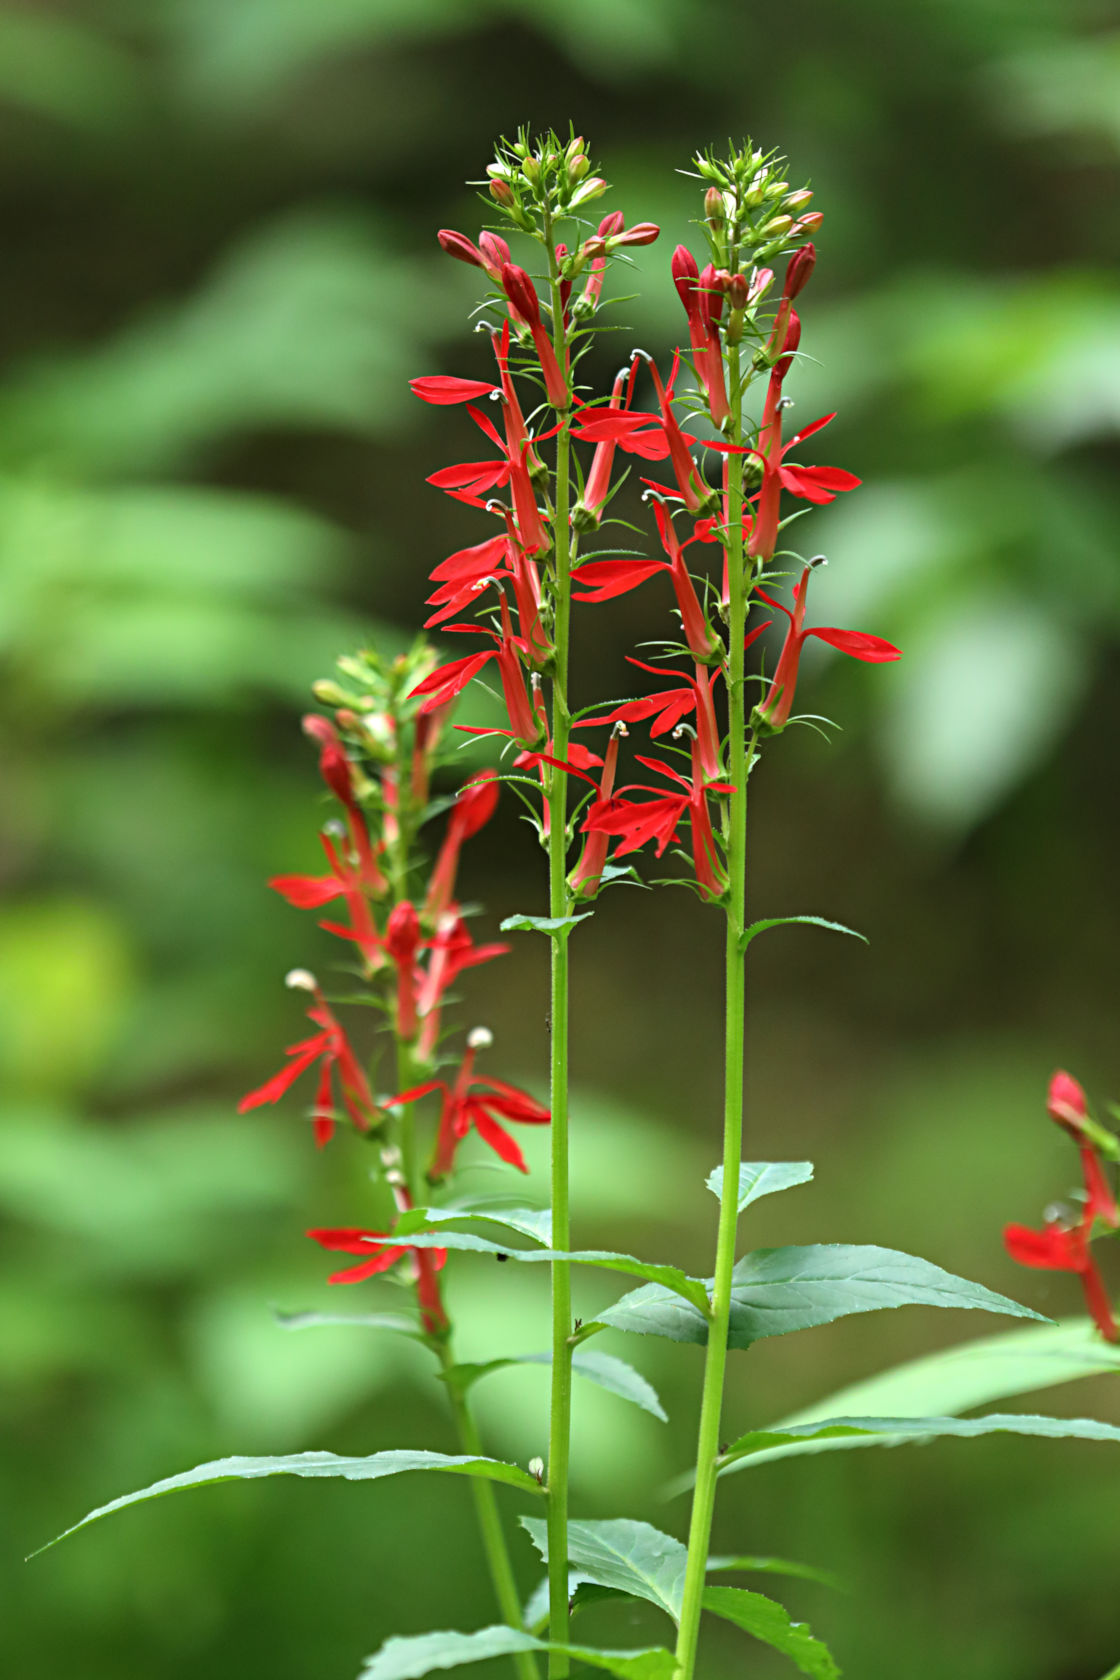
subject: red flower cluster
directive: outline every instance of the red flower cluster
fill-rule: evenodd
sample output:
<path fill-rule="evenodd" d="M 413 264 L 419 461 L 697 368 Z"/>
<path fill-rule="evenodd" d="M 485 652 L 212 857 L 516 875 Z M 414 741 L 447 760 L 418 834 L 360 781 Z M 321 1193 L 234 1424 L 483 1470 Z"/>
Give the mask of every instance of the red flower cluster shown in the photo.
<path fill-rule="evenodd" d="M 1067 1072 L 1057 1071 L 1051 1080 L 1047 1105 L 1049 1114 L 1079 1145 L 1084 1183 L 1083 1210 L 1080 1219 L 1072 1223 L 1058 1217 L 1039 1229 L 1012 1224 L 1004 1229 L 1005 1248 L 1018 1263 L 1039 1269 L 1069 1271 L 1079 1275 L 1088 1309 L 1101 1334 L 1111 1342 L 1120 1341 L 1120 1332 L 1105 1285 L 1089 1248 L 1098 1226 L 1110 1231 L 1120 1230 L 1120 1209 L 1107 1181 L 1083 1089 Z"/>

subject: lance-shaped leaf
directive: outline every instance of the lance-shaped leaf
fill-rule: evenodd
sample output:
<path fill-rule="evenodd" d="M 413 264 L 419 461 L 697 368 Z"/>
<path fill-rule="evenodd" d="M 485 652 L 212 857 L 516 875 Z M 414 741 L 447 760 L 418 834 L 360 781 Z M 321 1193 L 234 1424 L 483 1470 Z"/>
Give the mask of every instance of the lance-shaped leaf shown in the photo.
<path fill-rule="evenodd" d="M 498 1206 L 490 1207 L 444 1206 L 437 1208 L 417 1208 L 402 1214 L 394 1228 L 394 1237 L 403 1237 L 415 1231 L 423 1231 L 434 1225 L 454 1222 L 475 1226 L 479 1221 L 492 1225 L 496 1224 L 526 1236 L 543 1247 L 551 1244 L 552 1218 L 550 1209 L 541 1208 Z"/>
<path fill-rule="evenodd" d="M 668 1418 L 654 1389 L 644 1377 L 625 1361 L 610 1354 L 580 1348 L 573 1351 L 572 1368 L 575 1374 L 624 1399 L 630 1401 L 660 1420 L 667 1422 Z M 495 1371 L 517 1365 L 534 1364 L 550 1366 L 552 1362 L 551 1350 L 533 1354 L 508 1356 L 480 1363 L 454 1365 L 441 1373 L 442 1379 L 457 1392 L 466 1392 L 475 1382 Z"/>
<path fill-rule="evenodd" d="M 275 1312 L 276 1323 L 283 1329 L 292 1331 L 310 1328 L 348 1326 L 374 1330 L 384 1330 L 420 1339 L 425 1339 L 418 1320 L 403 1314 L 383 1313 L 352 1314 L 307 1310 L 308 1311 Z"/>
<path fill-rule="evenodd" d="M 742 1213 L 748 1205 L 766 1195 L 809 1182 L 813 1176 L 813 1163 L 806 1162 L 787 1162 L 739 1163 L 738 1212 Z M 716 1167 L 706 1181 L 706 1185 L 718 1199 L 722 1197 L 724 1173 L 722 1165 Z"/>
<path fill-rule="evenodd" d="M 189 1471 L 159 1481 L 142 1490 L 120 1497 L 94 1510 L 38 1550 L 42 1552 L 83 1527 L 117 1510 L 177 1491 L 227 1480 L 251 1480 L 278 1475 L 369 1481 L 412 1471 L 437 1471 L 472 1476 L 506 1483 L 538 1495 L 543 1491 L 534 1477 L 517 1465 L 479 1456 L 450 1455 L 422 1450 L 383 1451 L 363 1458 L 338 1456 L 327 1452 L 308 1452 L 280 1457 L 230 1457 L 205 1463 Z"/>
<path fill-rule="evenodd" d="M 762 919 L 748 926 L 739 937 L 739 953 L 745 952 L 752 941 L 762 933 L 776 927 L 799 924 L 815 926 L 856 938 L 864 943 L 869 943 L 865 935 L 842 924 L 814 915 L 797 915 Z"/>
<path fill-rule="evenodd" d="M 677 1668 L 674 1655 L 663 1648 L 628 1651 L 598 1650 L 582 1646 L 551 1644 L 508 1626 L 492 1626 L 473 1633 L 439 1632 L 407 1638 L 392 1638 L 363 1667 L 358 1680 L 420 1680 L 429 1673 L 451 1669 L 494 1658 L 526 1652 L 563 1653 L 588 1666 L 601 1669 L 624 1680 L 672 1680 Z"/>
<path fill-rule="evenodd" d="M 590 918 L 595 913 L 587 912 L 561 917 L 547 917 L 524 914 L 515 914 L 504 918 L 499 925 L 500 931 L 536 931 L 552 936 L 559 934 L 566 935 L 579 923 Z"/>
<path fill-rule="evenodd" d="M 809 1451 L 828 1441 L 843 1446 L 887 1445 L 905 1443 L 922 1443 L 942 1438 L 970 1439 L 997 1433 L 1006 1433 L 1055 1439 L 1077 1439 L 1120 1443 L 1120 1427 L 1095 1420 L 1058 1418 L 1026 1414 L 993 1414 L 972 1419 L 945 1417 L 904 1418 L 840 1417 L 787 1427 L 748 1432 L 728 1448 L 724 1458 L 731 1468 L 738 1468 L 745 1460 L 756 1464 L 773 1456 L 773 1448 L 783 1449 L 783 1456 L 800 1448 Z"/>
<path fill-rule="evenodd" d="M 819 1326 L 851 1314 L 915 1304 L 997 1312 L 1024 1318 L 1041 1319 L 1035 1312 L 923 1260 L 894 1250 L 862 1245 L 811 1245 L 757 1250 L 739 1260 L 733 1272 L 729 1347 L 744 1348 L 765 1337 Z M 707 1340 L 707 1320 L 692 1309 L 690 1303 L 647 1284 L 597 1314 L 597 1321 L 614 1328 L 702 1344 Z"/>
<path fill-rule="evenodd" d="M 670 1299 L 680 1298 L 700 1322 L 706 1322 L 710 1304 L 704 1281 L 690 1277 L 678 1268 L 640 1261 L 636 1257 L 598 1250 L 566 1251 L 547 1249 L 520 1250 L 508 1248 L 472 1233 L 440 1231 L 436 1232 L 419 1232 L 408 1236 L 409 1246 L 419 1248 L 438 1248 L 499 1255 L 508 1260 L 526 1263 L 550 1263 L 554 1261 L 566 1261 L 652 1280 L 653 1284 L 667 1293 Z M 606 1323 L 606 1314 L 599 1314 L 599 1319 Z"/>
<path fill-rule="evenodd" d="M 800 1671 L 814 1680 L 839 1680 L 840 1672 L 826 1645 L 814 1636 L 804 1623 L 794 1623 L 783 1606 L 761 1594 L 739 1588 L 709 1587 L 703 1591 L 702 1604 L 705 1609 L 730 1621 L 789 1658 Z"/>

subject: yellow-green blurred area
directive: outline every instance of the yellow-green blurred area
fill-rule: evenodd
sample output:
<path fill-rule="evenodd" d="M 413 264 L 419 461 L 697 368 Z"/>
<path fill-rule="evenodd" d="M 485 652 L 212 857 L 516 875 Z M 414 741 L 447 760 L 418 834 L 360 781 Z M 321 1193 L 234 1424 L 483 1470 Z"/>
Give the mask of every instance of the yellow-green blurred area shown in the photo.
<path fill-rule="evenodd" d="M 50 1679 L 349 1680 L 386 1635 L 493 1619 L 466 1487 L 454 1479 L 225 1485 L 130 1511 L 25 1567 L 19 1558 L 96 1503 L 223 1453 L 455 1445 L 447 1410 L 421 1349 L 368 1331 L 279 1329 L 273 1309 L 396 1305 L 391 1283 L 331 1291 L 305 1226 L 370 1222 L 366 1153 L 349 1138 L 316 1155 L 300 1099 L 237 1119 L 236 1098 L 271 1072 L 303 1023 L 283 971 L 332 963 L 328 938 L 264 887 L 269 873 L 314 866 L 322 803 L 298 715 L 337 651 L 412 635 L 432 563 L 486 531 L 422 481 L 472 448 L 460 411 L 424 409 L 408 396 L 409 375 L 485 368 L 468 320 L 479 277 L 437 251 L 437 227 L 479 228 L 471 191 L 497 132 L 574 122 L 615 185 L 604 207 L 664 226 L 596 364 L 608 376 L 634 342 L 665 353 L 684 333 L 667 259 L 697 210 L 689 154 L 732 133 L 782 148 L 826 215 L 793 394 L 801 421 L 839 409 L 819 457 L 859 473 L 866 485 L 801 528 L 831 564 L 814 582 L 814 621 L 868 629 L 906 650 L 895 667 L 807 659 L 801 704 L 844 724 L 832 745 L 800 729 L 773 746 L 756 778 L 752 894 L 758 914 L 821 913 L 864 930 L 871 950 L 807 927 L 769 934 L 753 950 L 748 1158 L 815 1159 L 817 1181 L 750 1210 L 745 1241 L 870 1241 L 907 1249 L 1055 1314 L 1078 1311 L 1076 1279 L 1013 1268 L 999 1231 L 1069 1192 L 1077 1164 L 1041 1102 L 1052 1067 L 1066 1064 L 1100 1100 L 1120 1094 L 1117 970 L 1120 294 L 1117 282 L 1120 21 L 1106 0 L 787 0 L 28 0 L 0 5 L 0 646 L 3 668 L 0 960 L 0 1344 L 6 1672 Z M 1116 1584 L 1120 1457 L 1111 1445 L 998 1439 L 773 1463 L 728 1481 L 716 1518 L 720 1551 L 780 1554 L 837 1572 L 850 1591 L 771 1581 L 860 1680 L 1094 1680 L 1120 1658 Z M 685 893 L 615 891 L 573 941 L 576 1239 L 707 1270 L 716 1210 L 702 1182 L 719 1154 L 721 920 Z M 573 1509 L 583 1516 L 637 1515 L 682 1535 L 687 1507 L 657 1494 L 691 1457 L 701 1363 L 698 1350 L 609 1332 L 600 1345 L 640 1366 L 663 1396 L 668 1426 L 585 1384 L 576 1397 Z M 914 1308 L 857 1318 L 732 1356 L 726 1431 L 735 1435 L 886 1365 L 1000 1324 Z M 470 978 L 468 1017 L 495 1030 L 489 1068 L 541 1090 L 547 1051 L 545 941 L 521 934 L 511 956 Z M 545 1277 L 461 1255 L 448 1273 L 464 1359 L 547 1346 Z M 622 655 L 666 626 L 668 599 L 656 584 L 607 608 L 577 608 L 576 704 L 633 692 Z M 498 916 L 543 909 L 542 860 L 511 799 L 465 857 L 464 893 Z M 546 1449 L 546 1374 L 499 1372 L 477 1389 L 488 1449 L 523 1462 Z M 705 1673 L 766 1680 L 791 1671 L 741 1635 L 712 1631 Z M 1120 1420 L 1116 1379 L 1097 1378 L 1028 1400 L 1027 1408 Z M 585 1633 L 613 1645 L 664 1640 L 651 1612 L 598 1607 Z M 540 1570 L 502 1489 L 525 1593 Z M 584 1317 L 613 1292 L 598 1276 L 577 1282 Z"/>

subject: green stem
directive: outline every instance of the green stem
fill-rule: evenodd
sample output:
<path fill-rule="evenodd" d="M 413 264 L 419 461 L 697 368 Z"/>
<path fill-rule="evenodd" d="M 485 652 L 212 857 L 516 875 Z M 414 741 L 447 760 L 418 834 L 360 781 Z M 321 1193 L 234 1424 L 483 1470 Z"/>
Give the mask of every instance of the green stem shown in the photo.
<path fill-rule="evenodd" d="M 493 1485 L 479 1477 L 470 1477 L 481 1541 L 495 1595 L 503 1620 L 518 1631 L 524 1628 L 522 1608 Z M 469 1456 L 484 1456 L 481 1438 L 467 1396 L 446 1383 L 462 1452 Z M 413 1202 L 417 1199 L 414 1187 L 420 1180 L 413 1127 L 402 1123 L 398 1132 L 402 1174 Z M 398 1038 L 396 1044 L 398 1089 L 406 1090 L 414 1080 L 416 1071 L 410 1044 Z M 455 1363 L 450 1326 L 444 1334 L 430 1336 L 429 1343 L 445 1375 Z M 512 1654 L 519 1680 L 540 1680 L 536 1658 L 531 1652 Z M 411 1105 L 406 1105 L 400 1120 L 411 1116 Z"/>
<path fill-rule="evenodd" d="M 524 1627 L 521 1602 L 511 1564 L 493 1485 L 477 1476 L 470 1479 L 482 1543 L 495 1593 L 503 1619 L 511 1627 L 520 1630 Z M 481 1438 L 466 1396 L 447 1384 L 462 1451 L 469 1456 L 484 1456 Z M 513 1653 L 513 1662 L 521 1680 L 540 1680 L 536 1658 L 532 1652 Z M 455 1364 L 449 1336 L 439 1342 L 438 1353 L 444 1374 Z"/>
<path fill-rule="evenodd" d="M 1120 1680 L 1120 1663 L 1109 1671 L 1103 1678 L 1103 1680 Z"/>
<path fill-rule="evenodd" d="M 549 1638 L 560 1645 L 568 1640 L 569 1610 L 567 1527 L 572 1371 L 570 1263 L 558 1260 L 552 1264 L 552 1367 L 548 1470 Z M 558 1250 L 570 1249 L 568 1111 L 568 929 L 562 929 L 551 938 L 550 1061 L 552 1241 Z M 566 760 L 569 734 L 568 674 L 571 573 L 569 412 L 562 416 L 557 445 L 553 529 L 554 572 L 553 597 L 552 757 Z M 570 912 L 567 882 L 567 775 L 553 768 L 549 792 L 549 915 L 560 919 Z M 549 262 L 554 347 L 562 366 L 565 352 L 565 333 L 550 215 L 545 214 L 544 233 Z M 566 1655 L 553 1651 L 549 1661 L 549 1680 L 563 1680 L 571 1669 Z"/>
<path fill-rule="evenodd" d="M 723 1392 L 730 1321 L 732 1271 L 735 1263 L 744 1100 L 745 961 L 739 942 L 746 925 L 746 856 L 747 778 L 755 744 L 753 735 L 748 745 L 744 645 L 749 580 L 744 575 L 742 531 L 743 493 L 742 455 L 729 455 L 728 484 L 729 651 L 727 677 L 729 701 L 729 779 L 733 787 L 727 833 L 728 888 L 725 966 L 725 1063 L 723 1176 L 714 1281 L 709 1322 L 687 1561 L 677 1648 L 677 1680 L 691 1680 L 695 1662 L 715 1500 Z M 739 347 L 728 349 L 729 380 L 735 427 L 731 441 L 739 442 L 742 388 Z"/>

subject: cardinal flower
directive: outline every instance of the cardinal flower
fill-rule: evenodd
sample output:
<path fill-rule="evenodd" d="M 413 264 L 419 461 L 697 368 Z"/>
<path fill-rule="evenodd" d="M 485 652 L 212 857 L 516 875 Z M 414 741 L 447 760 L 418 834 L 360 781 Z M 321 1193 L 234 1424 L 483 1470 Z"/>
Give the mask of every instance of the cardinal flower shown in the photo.
<path fill-rule="evenodd" d="M 458 975 L 468 968 L 479 965 L 509 952 L 510 945 L 502 943 L 474 944 L 464 921 L 457 909 L 453 907 L 439 916 L 434 936 L 429 943 L 428 963 L 419 984 L 417 996 L 417 1010 L 422 1024 L 416 1052 L 419 1062 L 429 1061 L 438 1043 L 442 1000 Z"/>
<path fill-rule="evenodd" d="M 444 705 L 463 690 L 489 660 L 497 659 L 503 692 L 514 738 L 531 746 L 539 740 L 541 729 L 526 689 L 520 654 L 526 650 L 524 641 L 515 637 L 507 603 L 503 594 L 501 601 L 502 634 L 474 625 L 448 625 L 447 630 L 489 636 L 497 644 L 494 648 L 450 662 L 436 669 L 410 692 L 409 698 L 423 696 L 422 714 Z"/>
<path fill-rule="evenodd" d="M 692 773 L 691 780 L 660 761 L 638 756 L 639 763 L 676 783 L 681 790 L 668 794 L 643 785 L 622 790 L 650 796 L 638 802 L 619 797 L 596 802 L 588 808 L 582 828 L 583 832 L 618 836 L 622 842 L 615 850 L 616 859 L 653 841 L 657 858 L 662 856 L 670 843 L 676 839 L 681 821 L 687 816 L 690 822 L 694 870 L 702 896 L 711 900 L 720 897 L 726 888 L 726 879 L 714 839 L 708 807 L 709 795 L 734 792 L 728 782 L 707 780 L 701 763 L 698 737 L 692 742 Z"/>
<path fill-rule="evenodd" d="M 344 897 L 350 917 L 350 927 L 326 921 L 319 924 L 324 929 L 351 940 L 358 946 L 369 973 L 375 972 L 385 961 L 384 947 L 378 934 L 364 886 L 360 864 L 349 861 L 328 830 L 319 835 L 331 870 L 326 876 L 284 875 L 271 878 L 268 885 L 296 908 L 318 908 L 339 897 Z"/>
<path fill-rule="evenodd" d="M 719 734 L 712 694 L 714 682 L 719 673 L 699 664 L 695 666 L 695 679 L 674 671 L 667 672 L 628 656 L 627 662 L 657 677 L 672 676 L 678 686 L 623 703 L 603 715 L 580 720 L 577 727 L 636 722 L 652 719 L 650 734 L 654 738 L 674 731 L 684 717 L 695 711 L 701 765 L 706 776 L 715 780 L 722 772 Z"/>
<path fill-rule="evenodd" d="M 306 1235 L 327 1250 L 361 1257 L 360 1263 L 332 1273 L 328 1278 L 330 1284 L 359 1282 L 387 1271 L 408 1255 L 413 1255 L 414 1276 L 423 1326 L 430 1335 L 446 1328 L 447 1320 L 442 1304 L 436 1275 L 446 1262 L 447 1250 L 420 1249 L 396 1241 L 391 1233 L 380 1233 L 357 1228 L 314 1228 L 307 1231 Z"/>
<path fill-rule="evenodd" d="M 473 1129 L 506 1162 L 526 1173 L 528 1169 L 519 1147 L 497 1119 L 534 1124 L 548 1124 L 551 1112 L 518 1088 L 504 1082 L 474 1074 L 477 1051 L 493 1042 L 487 1029 L 477 1029 L 468 1037 L 468 1047 L 453 1084 L 434 1079 L 389 1099 L 390 1104 L 414 1102 L 436 1091 L 442 1092 L 443 1101 L 433 1158 L 427 1176 L 433 1184 L 451 1172 L 458 1143 Z"/>
<path fill-rule="evenodd" d="M 396 1031 L 401 1040 L 410 1040 L 415 1037 L 418 1024 L 416 998 L 419 976 L 417 961 L 422 942 L 422 934 L 418 915 L 410 901 L 402 901 L 395 906 L 389 917 L 385 937 L 385 948 L 395 965 L 397 974 Z"/>
<path fill-rule="evenodd" d="M 311 992 L 316 1002 L 307 1010 L 308 1019 L 319 1029 L 314 1035 L 287 1048 L 288 1063 L 261 1087 L 243 1097 L 237 1108 L 242 1114 L 266 1103 L 274 1103 L 317 1061 L 321 1066 L 312 1117 L 315 1142 L 322 1147 L 334 1133 L 336 1113 L 332 1083 L 337 1070 L 343 1105 L 358 1130 L 367 1131 L 380 1117 L 369 1085 L 340 1023 L 336 1019 L 313 976 L 303 970 L 294 970 L 288 977 L 288 986 Z"/>
<path fill-rule="evenodd" d="M 1087 1308 L 1101 1333 L 1110 1343 L 1120 1341 L 1120 1331 L 1114 1318 L 1110 1299 L 1089 1248 L 1088 1228 L 1085 1220 L 1072 1227 L 1061 1222 L 1052 1222 L 1040 1230 L 1011 1224 L 1004 1229 L 1004 1242 L 1009 1255 L 1020 1264 L 1038 1269 L 1068 1271 L 1080 1276 Z"/>
<path fill-rule="evenodd" d="M 849 656 L 865 662 L 889 662 L 901 657 L 901 651 L 882 638 L 866 633 L 827 627 L 803 628 L 808 583 L 812 567 L 806 567 L 794 592 L 793 612 L 759 588 L 756 592 L 762 600 L 789 618 L 789 627 L 770 689 L 764 701 L 754 709 L 753 717 L 757 723 L 772 731 L 781 730 L 789 720 L 795 693 L 802 646 L 808 638 L 815 637 Z"/>
<path fill-rule="evenodd" d="M 509 301 L 519 316 L 528 325 L 544 379 L 546 393 L 549 403 L 558 410 L 566 411 L 570 404 L 566 374 L 561 371 L 553 345 L 541 319 L 540 304 L 532 279 L 524 269 L 507 262 L 501 269 L 501 284 Z"/>
<path fill-rule="evenodd" d="M 611 836 L 603 830 L 588 832 L 579 861 L 568 877 L 568 886 L 572 892 L 581 897 L 594 897 L 599 890 L 602 874 L 607 861 Z M 621 721 L 616 721 L 607 748 L 598 790 L 597 804 L 608 804 L 612 797 L 617 766 L 619 737 L 625 732 Z"/>
<path fill-rule="evenodd" d="M 358 803 L 354 782 L 354 771 L 335 729 L 329 720 L 316 714 L 309 714 L 302 719 L 303 731 L 320 744 L 319 770 L 326 785 L 345 807 L 351 839 L 363 884 L 375 893 L 383 893 L 388 886 L 372 848 L 364 815 Z"/>
<path fill-rule="evenodd" d="M 498 804 L 499 788 L 496 770 L 487 769 L 470 779 L 459 791 L 452 807 L 444 840 L 431 875 L 424 908 L 429 916 L 436 917 L 447 910 L 453 897 L 460 851 L 463 844 L 491 820 Z"/>
<path fill-rule="evenodd" d="M 674 283 L 688 316 L 694 367 L 707 395 L 712 421 L 721 427 L 731 414 L 727 396 L 721 346 L 716 324 L 722 311 L 723 296 L 716 286 L 716 268 L 709 263 L 701 274 L 691 252 L 681 244 L 675 251 L 671 265 Z"/>

